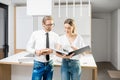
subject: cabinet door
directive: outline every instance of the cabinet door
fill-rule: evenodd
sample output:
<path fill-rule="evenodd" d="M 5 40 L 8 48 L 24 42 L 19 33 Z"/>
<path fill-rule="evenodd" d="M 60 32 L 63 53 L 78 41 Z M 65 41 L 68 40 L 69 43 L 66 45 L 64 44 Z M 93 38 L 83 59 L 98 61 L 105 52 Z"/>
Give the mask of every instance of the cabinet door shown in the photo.
<path fill-rule="evenodd" d="M 32 16 L 28 16 L 26 13 L 26 7 L 16 7 L 16 11 L 15 9 L 16 13 L 16 32 L 15 30 L 16 34 L 15 40 L 16 42 L 15 49 L 15 53 L 26 49 L 26 45 L 29 38 L 33 31 L 33 17 Z"/>

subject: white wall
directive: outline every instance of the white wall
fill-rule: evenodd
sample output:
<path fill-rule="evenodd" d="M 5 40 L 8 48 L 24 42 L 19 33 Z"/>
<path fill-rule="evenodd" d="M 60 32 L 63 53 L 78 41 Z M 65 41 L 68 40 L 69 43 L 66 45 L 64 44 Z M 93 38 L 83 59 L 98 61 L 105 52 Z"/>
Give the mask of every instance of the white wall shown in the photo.
<path fill-rule="evenodd" d="M 107 28 L 106 25 L 107 27 L 106 22 L 104 19 L 92 19 L 92 52 L 94 57 L 97 63 L 98 62 L 103 61 L 107 61 L 107 56 L 108 58 L 107 53 L 107 49 L 106 51 L 107 45 L 107 34 L 106 36 L 107 32 Z"/>
<path fill-rule="evenodd" d="M 33 17 L 32 16 L 28 16 L 26 12 L 26 10 L 27 12 L 26 7 L 23 7 L 19 6 L 21 7 L 16 7 L 16 49 L 26 49 L 26 47 L 28 40 L 29 39 L 31 34 L 32 34 L 33 30 Z"/>
<path fill-rule="evenodd" d="M 118 70 L 120 70 L 120 9 L 118 9 L 118 42 L 119 40 L 118 45 Z"/>
<path fill-rule="evenodd" d="M 111 43 L 110 43 L 111 42 L 111 38 L 110 37 L 112 36 L 110 34 L 111 33 L 111 14 L 110 13 L 94 13 L 92 14 L 92 19 L 103 19 L 105 22 L 106 23 L 106 27 L 105 28 L 103 27 L 103 29 L 106 29 L 106 32 L 102 32 L 105 33 L 104 36 L 101 35 L 101 38 L 106 38 L 106 43 L 104 45 L 106 45 L 106 48 L 105 48 L 106 51 L 103 52 L 107 52 L 105 54 L 106 57 L 104 57 L 103 61 L 110 61 L 110 58 L 111 58 L 111 51 L 110 51 L 110 48 L 111 48 Z M 91 34 L 91 35 L 97 35 L 97 30 L 95 34 Z M 96 57 L 99 57 L 97 54 Z M 102 42 L 100 40 L 98 42 Z M 101 47 L 103 46 L 104 47 L 102 44 Z M 100 60 L 97 60 L 99 62 Z M 101 43 L 99 43 L 100 45 Z M 93 22 L 92 22 L 93 23 Z M 100 25 L 100 24 L 99 24 Z M 93 31 L 93 30 L 92 30 Z M 104 31 L 105 31 L 105 30 Z M 106 37 L 105 36 L 106 36 Z M 104 43 L 104 42 L 103 43 Z M 99 46 L 99 45 L 98 46 Z M 100 53 L 100 52 L 99 52 Z M 107 56 L 106 56 L 107 55 Z"/>
<path fill-rule="evenodd" d="M 118 66 L 117 63 L 117 59 L 118 61 L 117 56 L 117 49 L 118 51 L 117 47 L 117 43 L 118 45 L 117 40 L 118 42 L 117 37 L 118 39 L 117 35 L 118 31 L 117 33 L 118 27 L 117 28 L 118 20 L 118 14 L 117 16 L 118 11 L 117 10 L 113 12 L 112 13 L 112 18 L 111 16 L 112 19 L 111 24 L 112 22 L 111 31 L 111 60 L 112 64 L 116 67 Z"/>
<path fill-rule="evenodd" d="M 13 4 L 10 4 L 9 7 L 9 11 L 8 16 L 9 14 L 8 20 L 9 24 L 8 22 L 8 31 L 9 29 L 8 34 L 9 32 L 8 37 L 9 41 L 8 39 L 9 47 L 9 55 L 15 54 L 14 53 L 14 8 Z"/>
<path fill-rule="evenodd" d="M 112 42 L 111 47 L 111 61 L 114 66 L 119 70 L 120 70 L 120 58 L 119 60 L 120 56 L 120 35 L 119 37 L 120 31 L 120 27 L 119 29 L 120 25 L 120 15 L 119 17 L 120 13 L 120 9 L 113 11 L 112 14 L 112 19 L 111 23 L 112 21 L 111 34 L 111 44 Z"/>
<path fill-rule="evenodd" d="M 0 0 L 0 2 L 5 4 L 9 5 L 11 0 Z"/>

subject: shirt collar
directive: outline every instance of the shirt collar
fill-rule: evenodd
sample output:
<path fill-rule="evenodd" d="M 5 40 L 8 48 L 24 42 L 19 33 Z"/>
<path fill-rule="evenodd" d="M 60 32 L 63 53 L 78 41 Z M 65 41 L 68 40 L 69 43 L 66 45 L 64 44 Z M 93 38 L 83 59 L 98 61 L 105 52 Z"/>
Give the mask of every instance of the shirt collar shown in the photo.
<path fill-rule="evenodd" d="M 43 34 L 46 34 L 47 33 L 43 28 L 42 30 Z M 50 33 L 51 33 L 51 31 L 47 32 Z"/>

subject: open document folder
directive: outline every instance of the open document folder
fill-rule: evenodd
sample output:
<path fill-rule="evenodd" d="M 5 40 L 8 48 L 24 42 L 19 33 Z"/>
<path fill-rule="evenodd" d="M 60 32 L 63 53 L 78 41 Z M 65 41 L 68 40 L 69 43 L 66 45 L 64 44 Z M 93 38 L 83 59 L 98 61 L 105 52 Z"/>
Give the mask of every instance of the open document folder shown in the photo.
<path fill-rule="evenodd" d="M 62 50 L 53 49 L 53 50 L 62 55 L 62 54 L 71 55 L 73 53 L 75 54 L 73 56 L 77 55 L 86 51 L 90 51 L 90 46 L 86 46 L 84 47 L 83 47 L 79 49 L 69 52 L 61 51 Z"/>

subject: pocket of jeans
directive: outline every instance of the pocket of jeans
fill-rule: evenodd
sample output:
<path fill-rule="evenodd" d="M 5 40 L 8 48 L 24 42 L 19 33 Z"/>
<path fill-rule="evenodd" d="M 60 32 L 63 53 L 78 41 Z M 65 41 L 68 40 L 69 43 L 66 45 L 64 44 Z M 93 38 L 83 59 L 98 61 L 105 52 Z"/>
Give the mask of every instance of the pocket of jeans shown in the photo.
<path fill-rule="evenodd" d="M 37 62 L 34 62 L 34 69 L 38 69 L 42 67 L 43 65 Z"/>
<path fill-rule="evenodd" d="M 48 69 L 53 69 L 54 66 L 53 63 L 50 63 L 48 67 Z"/>
<path fill-rule="evenodd" d="M 54 65 L 50 64 L 52 65 L 49 65 L 49 70 L 53 71 L 54 69 L 53 70 Z"/>

